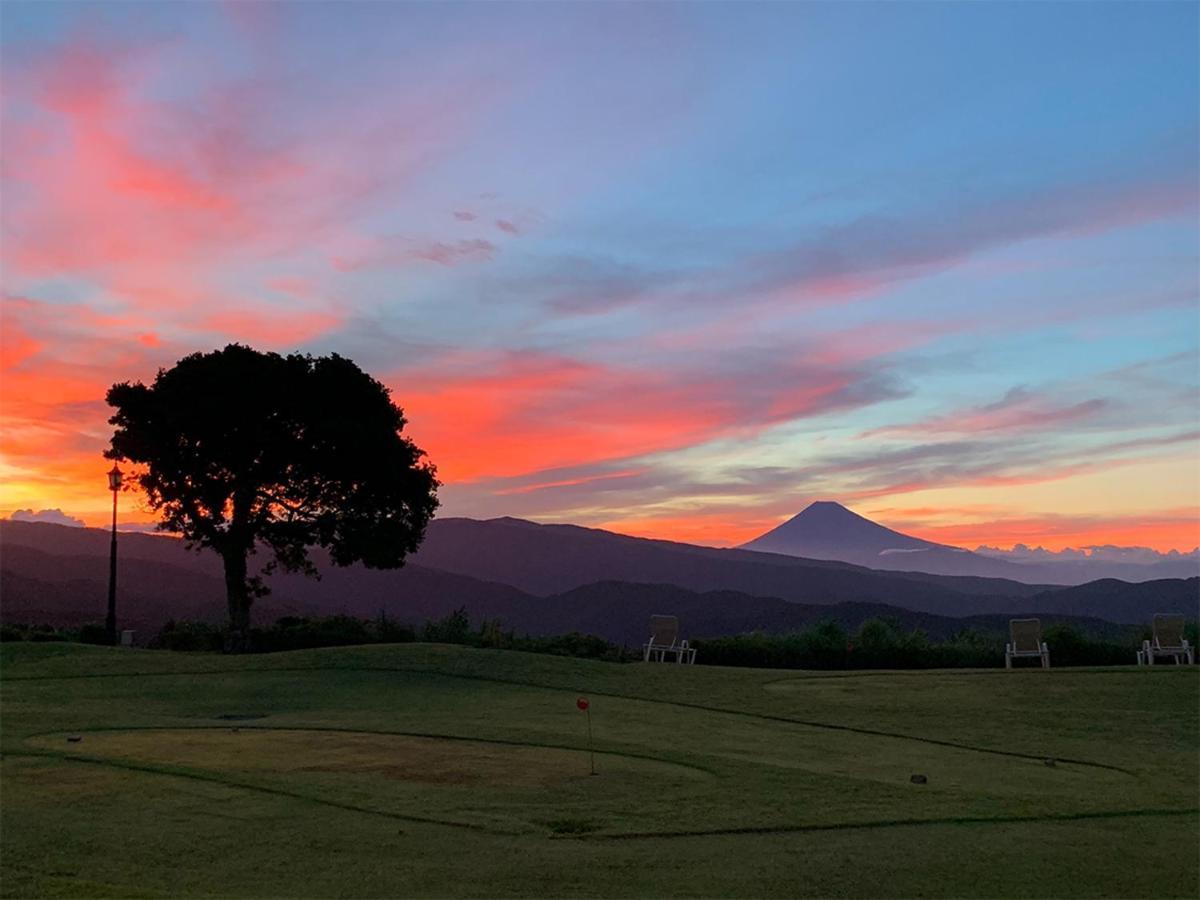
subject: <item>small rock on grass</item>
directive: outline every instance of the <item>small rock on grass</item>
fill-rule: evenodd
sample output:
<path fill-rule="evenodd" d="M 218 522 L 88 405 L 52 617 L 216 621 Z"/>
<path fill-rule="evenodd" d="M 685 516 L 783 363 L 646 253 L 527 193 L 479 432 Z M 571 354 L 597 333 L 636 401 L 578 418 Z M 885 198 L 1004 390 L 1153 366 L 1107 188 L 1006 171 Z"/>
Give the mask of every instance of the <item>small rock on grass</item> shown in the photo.
<path fill-rule="evenodd" d="M 82 741 L 82 736 L 78 735 L 69 735 L 67 738 L 67 742 L 72 743 L 78 743 Z"/>
<path fill-rule="evenodd" d="M 926 775 L 922 774 L 912 774 L 910 780 L 913 784 L 926 784 L 928 780 Z"/>

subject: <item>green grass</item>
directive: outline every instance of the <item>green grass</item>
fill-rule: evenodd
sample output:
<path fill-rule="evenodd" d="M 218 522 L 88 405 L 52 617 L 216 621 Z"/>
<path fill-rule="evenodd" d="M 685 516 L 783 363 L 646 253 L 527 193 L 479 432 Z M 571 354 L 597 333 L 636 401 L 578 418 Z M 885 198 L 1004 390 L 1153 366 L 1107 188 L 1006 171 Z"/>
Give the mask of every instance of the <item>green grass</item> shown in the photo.
<path fill-rule="evenodd" d="M 1021 671 L 814 673 L 607 663 L 425 644 L 328 649 L 238 658 L 46 644 L 8 644 L 1 647 L 0 888 L 5 896 L 858 896 L 1184 897 L 1199 894 L 1200 672 L 1194 668 Z M 591 698 L 598 775 L 589 776 L 585 718 L 573 701 L 582 692 Z"/>

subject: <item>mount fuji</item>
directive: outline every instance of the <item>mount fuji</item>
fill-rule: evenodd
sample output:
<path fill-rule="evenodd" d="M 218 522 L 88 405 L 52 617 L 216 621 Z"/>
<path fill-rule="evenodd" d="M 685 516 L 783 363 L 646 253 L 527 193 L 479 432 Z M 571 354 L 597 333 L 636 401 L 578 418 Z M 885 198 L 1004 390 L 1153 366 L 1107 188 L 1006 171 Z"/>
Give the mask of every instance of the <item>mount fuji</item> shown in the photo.
<path fill-rule="evenodd" d="M 1087 559 L 1067 562 L 1013 562 L 910 536 L 878 524 L 833 501 L 816 501 L 786 522 L 743 545 L 741 549 L 814 559 L 842 561 L 880 570 L 919 572 L 942 575 L 999 577 L 1040 584 L 1078 584 L 1101 578 L 1116 578 L 1137 582 L 1170 577 L 1191 577 L 1197 574 L 1194 561 L 1140 565 Z"/>

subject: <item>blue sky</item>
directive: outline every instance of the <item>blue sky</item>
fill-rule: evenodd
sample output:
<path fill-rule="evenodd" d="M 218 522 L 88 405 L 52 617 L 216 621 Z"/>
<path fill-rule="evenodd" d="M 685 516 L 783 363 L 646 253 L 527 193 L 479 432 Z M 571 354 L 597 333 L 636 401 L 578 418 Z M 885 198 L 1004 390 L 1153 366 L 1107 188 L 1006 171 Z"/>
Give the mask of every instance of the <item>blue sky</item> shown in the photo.
<path fill-rule="evenodd" d="M 232 340 L 281 351 L 343 352 L 389 384 L 442 475 L 445 514 L 529 516 L 716 543 L 741 542 L 815 499 L 839 499 L 894 526 L 955 543 L 1076 545 L 1109 541 L 1186 548 L 1197 544 L 1198 176 L 1198 6 L 1190 3 L 1120 4 L 453 4 L 15 4 L 2 6 L 5 380 L 2 509 L 44 505 L 99 520 L 105 499 L 90 482 L 106 439 L 103 387 Z"/>

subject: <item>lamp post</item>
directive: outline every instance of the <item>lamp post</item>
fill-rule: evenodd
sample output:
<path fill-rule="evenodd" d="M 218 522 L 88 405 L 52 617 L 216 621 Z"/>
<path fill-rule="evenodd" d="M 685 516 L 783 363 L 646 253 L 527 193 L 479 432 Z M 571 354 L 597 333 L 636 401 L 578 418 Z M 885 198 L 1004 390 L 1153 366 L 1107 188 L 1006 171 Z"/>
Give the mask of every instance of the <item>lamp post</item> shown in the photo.
<path fill-rule="evenodd" d="M 108 474 L 109 489 L 113 492 L 113 509 L 110 554 L 110 566 L 106 626 L 107 640 L 110 645 L 117 645 L 116 618 L 116 586 L 117 564 L 117 497 L 122 485 L 122 473 L 116 463 Z"/>

